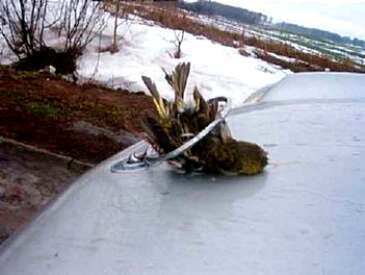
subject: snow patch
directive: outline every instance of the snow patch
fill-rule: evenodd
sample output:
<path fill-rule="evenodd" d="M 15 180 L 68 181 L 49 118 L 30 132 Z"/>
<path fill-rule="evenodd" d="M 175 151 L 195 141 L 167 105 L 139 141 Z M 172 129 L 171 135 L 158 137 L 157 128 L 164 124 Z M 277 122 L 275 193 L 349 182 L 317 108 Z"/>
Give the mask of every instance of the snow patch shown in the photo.
<path fill-rule="evenodd" d="M 240 55 L 237 49 L 224 46 L 202 37 L 186 33 L 182 48 L 183 57 L 179 59 L 172 58 L 171 54 L 175 51 L 174 44 L 175 39 L 174 30 L 164 28 L 136 18 L 127 24 L 121 25 L 118 32 L 120 40 L 119 52 L 112 54 L 108 52 L 99 53 L 95 50 L 100 46 L 104 47 L 111 44 L 113 23 L 111 18 L 105 31 L 100 39 L 95 39 L 87 51 L 80 60 L 78 73 L 84 77 L 106 82 L 113 87 L 126 88 L 132 91 L 146 91 L 141 79 L 142 75 L 151 77 L 156 83 L 162 96 L 172 100 L 173 94 L 164 77 L 161 67 L 170 72 L 179 62 L 192 62 L 192 69 L 187 89 L 188 97 L 194 86 L 198 86 L 204 97 L 209 98 L 220 96 L 225 96 L 231 98 L 235 106 L 242 104 L 246 98 L 259 88 L 278 81 L 288 74 L 288 71 L 284 71 L 266 62 L 253 57 L 245 57 Z"/>

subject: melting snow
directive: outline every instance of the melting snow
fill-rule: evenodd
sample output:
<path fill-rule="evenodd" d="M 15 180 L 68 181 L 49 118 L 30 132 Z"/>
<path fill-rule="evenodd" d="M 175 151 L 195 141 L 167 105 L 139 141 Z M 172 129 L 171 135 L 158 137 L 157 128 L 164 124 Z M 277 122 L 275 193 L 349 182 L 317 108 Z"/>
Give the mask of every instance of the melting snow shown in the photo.
<path fill-rule="evenodd" d="M 126 88 L 132 91 L 146 91 L 141 79 L 141 75 L 149 76 L 154 80 L 161 94 L 167 98 L 172 99 L 172 91 L 164 79 L 162 67 L 169 71 L 173 69 L 179 62 L 192 62 L 192 68 L 187 91 L 189 96 L 194 85 L 199 87 L 203 95 L 207 98 L 218 96 L 230 97 L 236 106 L 241 104 L 248 96 L 261 87 L 271 84 L 280 80 L 289 72 L 256 58 L 241 56 L 236 49 L 219 44 L 200 36 L 196 36 L 186 33 L 182 48 L 183 55 L 181 59 L 173 59 L 175 35 L 174 30 L 163 28 L 152 23 L 134 17 L 130 22 L 122 24 L 118 30 L 120 40 L 119 45 L 120 51 L 113 54 L 109 52 L 98 53 L 97 49 L 112 44 L 113 21 L 110 17 L 108 25 L 101 37 L 94 40 L 92 44 L 80 60 L 78 73 L 83 77 L 90 78 L 105 82 L 114 87 Z"/>

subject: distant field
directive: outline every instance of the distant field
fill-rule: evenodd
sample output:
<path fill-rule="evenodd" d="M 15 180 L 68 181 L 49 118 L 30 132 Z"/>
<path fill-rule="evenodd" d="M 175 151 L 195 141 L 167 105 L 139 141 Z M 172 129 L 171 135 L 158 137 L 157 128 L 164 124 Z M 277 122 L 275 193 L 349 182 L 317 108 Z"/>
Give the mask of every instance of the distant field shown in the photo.
<path fill-rule="evenodd" d="M 360 69 L 365 69 L 365 48 L 349 45 L 338 44 L 331 41 L 314 39 L 311 37 L 287 31 L 281 31 L 268 27 L 262 27 L 247 25 L 221 18 L 207 18 L 201 17 L 202 19 L 223 29 L 228 31 L 241 32 L 244 30 L 246 35 L 258 37 L 270 40 L 274 40 L 279 42 L 286 43 L 293 47 L 301 50 L 305 52 L 319 54 L 323 55 L 339 62 L 350 60 L 358 65 Z"/>
<path fill-rule="evenodd" d="M 125 9 L 129 12 L 145 19 L 151 20 L 162 26 L 167 28 L 183 30 L 194 35 L 203 36 L 211 40 L 226 46 L 237 48 L 242 55 L 257 58 L 291 71 L 296 72 L 328 71 L 339 72 L 350 72 L 365 73 L 364 59 L 365 49 L 349 46 L 338 45 L 330 42 L 316 40 L 300 35 L 292 33 L 279 31 L 265 26 L 259 27 L 236 22 L 217 16 L 212 17 L 204 15 L 200 15 L 178 9 L 151 5 L 128 4 L 124 3 Z"/>

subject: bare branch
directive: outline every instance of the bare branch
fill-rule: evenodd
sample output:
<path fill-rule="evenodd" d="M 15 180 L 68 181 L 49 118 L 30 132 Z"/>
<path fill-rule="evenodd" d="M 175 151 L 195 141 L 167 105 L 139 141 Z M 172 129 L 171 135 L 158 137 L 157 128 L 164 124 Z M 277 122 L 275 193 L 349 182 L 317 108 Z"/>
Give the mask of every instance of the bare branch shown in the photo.
<path fill-rule="evenodd" d="M 185 31 L 183 30 L 179 31 L 175 30 L 174 32 L 175 38 L 175 45 L 176 49 L 174 55 L 174 57 L 178 59 L 181 58 L 182 53 L 182 49 L 181 49 L 183 41 L 184 41 L 185 33 Z"/>

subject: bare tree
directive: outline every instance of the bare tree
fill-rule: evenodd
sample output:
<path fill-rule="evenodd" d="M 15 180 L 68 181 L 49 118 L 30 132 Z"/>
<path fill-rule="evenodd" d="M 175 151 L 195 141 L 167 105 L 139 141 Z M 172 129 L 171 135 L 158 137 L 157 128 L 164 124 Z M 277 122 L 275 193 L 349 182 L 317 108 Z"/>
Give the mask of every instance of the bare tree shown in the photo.
<path fill-rule="evenodd" d="M 118 27 L 119 26 L 118 21 L 120 10 L 120 0 L 117 0 L 116 2 L 115 9 L 114 22 L 113 35 L 113 39 L 110 51 L 112 52 L 110 53 L 114 53 L 118 51 L 117 37 Z"/>
<path fill-rule="evenodd" d="M 129 1 L 118 0 L 114 0 L 107 4 L 110 4 L 106 6 L 106 10 L 114 17 L 113 30 L 112 41 L 111 45 L 109 45 L 101 49 L 102 52 L 108 51 L 113 54 L 119 51 L 119 46 L 118 44 L 122 37 L 121 35 L 118 35 L 119 27 L 122 25 L 127 25 L 130 21 L 130 19 L 129 14 L 132 13 L 133 7 L 134 6 L 127 2 Z"/>

